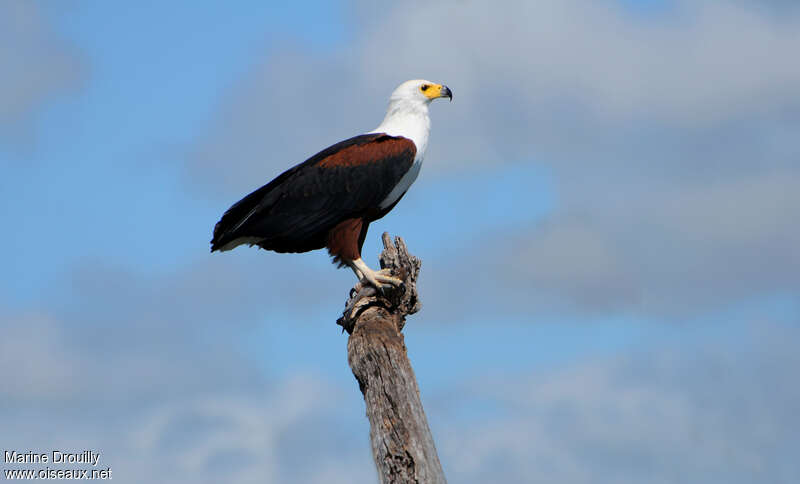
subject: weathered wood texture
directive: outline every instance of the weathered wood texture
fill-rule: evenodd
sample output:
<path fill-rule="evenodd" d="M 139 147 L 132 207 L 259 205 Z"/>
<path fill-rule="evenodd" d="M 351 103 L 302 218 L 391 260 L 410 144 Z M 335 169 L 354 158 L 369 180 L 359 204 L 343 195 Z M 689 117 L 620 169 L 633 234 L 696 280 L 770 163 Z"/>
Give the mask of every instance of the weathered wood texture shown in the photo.
<path fill-rule="evenodd" d="M 384 250 L 380 257 L 381 268 L 387 268 L 406 283 L 396 290 L 387 289 L 385 295 L 380 295 L 370 287 L 354 286 L 342 318 L 337 321 L 350 335 L 348 342 L 348 361 L 365 399 L 373 455 L 381 483 L 446 483 L 445 478 L 421 402 L 417 382 L 409 361 L 402 333 L 406 316 L 419 311 L 420 303 L 417 296 L 416 281 L 421 264 L 420 260 L 408 253 L 405 243 L 398 236 L 392 244 L 389 234 L 383 233 Z"/>

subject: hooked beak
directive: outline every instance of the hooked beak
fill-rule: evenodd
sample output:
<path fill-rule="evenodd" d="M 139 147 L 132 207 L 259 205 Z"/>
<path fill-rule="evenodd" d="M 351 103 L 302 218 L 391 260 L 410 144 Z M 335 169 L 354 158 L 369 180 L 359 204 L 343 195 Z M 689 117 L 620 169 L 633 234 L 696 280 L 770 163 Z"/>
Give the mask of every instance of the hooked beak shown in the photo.
<path fill-rule="evenodd" d="M 452 92 L 449 87 L 445 86 L 447 85 L 442 85 L 440 93 L 440 97 L 448 97 L 451 102 L 452 102 Z"/>

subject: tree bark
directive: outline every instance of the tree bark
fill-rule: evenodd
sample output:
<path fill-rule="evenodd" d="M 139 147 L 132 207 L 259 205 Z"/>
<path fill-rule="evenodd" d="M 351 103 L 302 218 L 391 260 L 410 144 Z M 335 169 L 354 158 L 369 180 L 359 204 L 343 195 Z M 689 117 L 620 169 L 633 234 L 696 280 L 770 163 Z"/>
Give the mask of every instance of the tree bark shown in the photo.
<path fill-rule="evenodd" d="M 393 244 L 388 234 L 383 233 L 384 250 L 381 255 L 381 268 L 389 268 L 394 275 L 404 281 L 404 285 L 396 289 L 386 289 L 383 296 L 371 287 L 358 284 L 352 289 L 344 314 L 337 322 L 350 334 L 348 342 L 348 361 L 365 400 L 367 417 L 370 423 L 370 437 L 373 455 L 381 483 L 442 483 L 446 482 L 422 405 L 414 372 L 409 362 L 402 332 L 406 316 L 417 312 L 421 306 L 417 296 L 416 281 L 421 264 L 420 260 L 409 254 L 403 240 L 397 236 Z"/>

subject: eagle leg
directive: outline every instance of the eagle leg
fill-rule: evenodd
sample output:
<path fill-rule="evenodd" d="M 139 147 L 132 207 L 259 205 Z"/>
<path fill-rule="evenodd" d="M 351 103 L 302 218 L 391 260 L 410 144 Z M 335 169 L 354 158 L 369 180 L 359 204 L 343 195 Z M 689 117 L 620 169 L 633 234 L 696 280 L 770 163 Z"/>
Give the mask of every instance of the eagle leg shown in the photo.
<path fill-rule="evenodd" d="M 366 265 L 361 258 L 359 258 L 347 263 L 351 268 L 362 283 L 367 283 L 373 286 L 381 293 L 383 293 L 383 285 L 394 286 L 399 286 L 403 284 L 403 281 L 395 277 L 390 276 L 390 271 L 387 269 L 383 269 L 379 271 L 375 271 L 371 269 Z"/>

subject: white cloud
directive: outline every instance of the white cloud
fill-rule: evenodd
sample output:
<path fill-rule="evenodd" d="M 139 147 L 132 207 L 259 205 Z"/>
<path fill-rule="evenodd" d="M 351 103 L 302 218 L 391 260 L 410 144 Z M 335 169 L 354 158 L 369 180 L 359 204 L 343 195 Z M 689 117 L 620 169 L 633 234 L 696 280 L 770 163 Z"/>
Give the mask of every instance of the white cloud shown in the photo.
<path fill-rule="evenodd" d="M 795 249 L 800 243 L 800 229 L 789 221 L 800 204 L 800 176 L 791 172 L 754 177 L 736 177 L 715 182 L 671 184 L 662 187 L 651 185 L 620 186 L 595 180 L 588 197 L 586 193 L 576 194 L 569 208 L 552 216 L 552 221 L 538 226 L 517 240 L 507 262 L 514 267 L 517 277 L 512 282 L 525 285 L 544 297 L 560 296 L 579 305 L 686 315 L 713 309 L 729 301 L 743 301 L 800 286 L 800 263 Z"/>
<path fill-rule="evenodd" d="M 89 368 L 87 362 L 79 355 L 68 355 L 68 350 L 63 344 L 64 328 L 51 318 L 43 315 L 31 314 L 20 317 L 5 319 L 0 317 L 0 326 L 4 336 L 0 341 L 0 367 L 4 369 L 4 378 L 0 393 L 5 401 L 40 402 L 71 400 L 88 389 L 91 383 L 80 378 Z"/>
<path fill-rule="evenodd" d="M 249 281 L 231 260 L 223 267 L 205 260 L 172 275 L 144 277 L 91 264 L 75 273 L 69 292 L 42 296 L 51 308 L 44 314 L 0 314 L 0 363 L 4 367 L 0 418 L 7 449 L 47 451 L 55 449 L 76 452 L 92 449 L 101 453 L 101 468 L 111 467 L 114 479 L 123 482 L 158 482 L 168 475 L 173 482 L 316 482 L 368 482 L 374 475 L 368 447 L 368 428 L 355 381 L 343 390 L 312 374 L 292 370 L 288 376 L 270 378 L 242 353 L 242 339 L 251 332 L 261 308 L 270 306 L 269 290 L 280 292 L 275 285 Z M 329 323 L 335 337 L 333 311 Z"/>
<path fill-rule="evenodd" d="M 476 419 L 467 427 L 453 425 L 440 444 L 451 480 L 461 482 L 560 482 L 572 484 L 598 482 L 634 483 L 639 482 L 678 483 L 699 482 L 794 482 L 800 475 L 800 466 L 791 457 L 797 450 L 796 438 L 800 424 L 794 409 L 800 402 L 800 394 L 792 383 L 799 360 L 793 347 L 798 341 L 797 329 L 758 324 L 749 329 L 749 343 L 715 344 L 699 348 L 672 349 L 651 354 L 637 353 L 604 360 L 588 360 L 569 369 L 475 380 L 471 398 L 498 408 L 483 419 Z M 456 407 L 464 401 L 447 400 Z"/>
<path fill-rule="evenodd" d="M 54 30 L 35 3 L 22 0 L 12 0 L 0 3 L 0 63 L 3 67 L 3 74 L 0 78 L 0 139 L 15 144 L 31 140 L 33 136 L 31 123 L 46 101 L 57 95 L 78 87 L 84 76 L 82 61 L 78 59 L 75 48 L 67 44 Z"/>
<path fill-rule="evenodd" d="M 619 5 L 582 0 L 555 1 L 506 3 L 501 7 L 481 2 L 438 2 L 432 5 L 400 4 L 388 15 L 376 16 L 363 40 L 366 54 L 363 58 L 363 71 L 377 74 L 368 80 L 384 83 L 411 65 L 449 77 L 454 86 L 464 79 L 465 99 L 480 101 L 472 103 L 476 111 L 502 99 L 502 88 L 512 86 L 521 97 L 516 100 L 534 109 L 537 104 L 564 96 L 583 102 L 599 117 L 613 119 L 617 117 L 656 118 L 691 124 L 701 121 L 709 122 L 781 106 L 787 97 L 798 93 L 800 66 L 787 61 L 800 46 L 799 18 L 791 15 L 779 20 L 764 14 L 761 10 L 730 2 L 680 2 L 666 14 L 646 20 L 630 14 Z M 385 50 L 391 45 L 391 56 Z"/>
<path fill-rule="evenodd" d="M 800 15 L 788 14 L 779 19 L 752 5 L 733 2 L 680 2 L 666 14 L 645 20 L 618 6 L 582 0 L 505 3 L 502 8 L 481 2 L 398 3 L 391 7 L 356 4 L 353 12 L 364 17 L 353 43 L 326 57 L 294 45 L 269 45 L 265 62 L 254 69 L 220 108 L 220 119 L 189 159 L 190 172 L 212 170 L 217 178 L 247 167 L 249 176 L 263 176 L 261 164 L 276 170 L 301 160 L 328 142 L 372 128 L 380 120 L 389 91 L 403 79 L 421 76 L 450 83 L 456 102 L 433 107 L 432 165 L 444 164 L 452 169 L 467 162 L 489 163 L 550 155 L 560 163 L 581 144 L 580 154 L 596 152 L 605 159 L 610 147 L 637 146 L 638 125 L 652 126 L 666 143 L 680 142 L 683 136 L 711 133 L 726 123 L 766 119 L 799 107 L 800 65 L 789 61 L 800 48 Z M 653 152 L 668 147 L 655 144 Z"/>
<path fill-rule="evenodd" d="M 110 466 L 120 482 L 153 482 L 170 474 L 175 482 L 373 482 L 374 478 L 362 401 L 355 382 L 339 387 L 319 377 L 294 370 L 279 378 L 268 378 L 240 354 L 239 338 L 246 333 L 247 322 L 234 319 L 216 325 L 215 306 L 233 308 L 241 293 L 223 294 L 213 300 L 188 282 L 208 278 L 189 270 L 162 283 L 146 280 L 133 284 L 123 272 L 104 271 L 95 276 L 105 284 L 93 287 L 91 274 L 84 274 L 68 298 L 84 311 L 57 316 L 3 316 L 0 361 L 4 368 L 1 422 L 8 447 L 27 449 L 101 450 L 103 466 Z M 799 428 L 795 410 L 800 400 L 793 376 L 800 362 L 795 350 L 800 336 L 790 320 L 785 326 L 764 323 L 735 329 L 735 339 L 691 339 L 651 353 L 624 352 L 610 359 L 590 359 L 571 367 L 498 375 L 500 368 L 486 361 L 486 374 L 441 387 L 424 395 L 428 413 L 448 475 L 453 482 L 596 482 L 599 475 L 612 482 L 793 482 L 800 473 L 791 449 Z M 140 303 L 124 306 L 112 296 Z M 193 305 L 187 314 L 180 308 Z"/>

